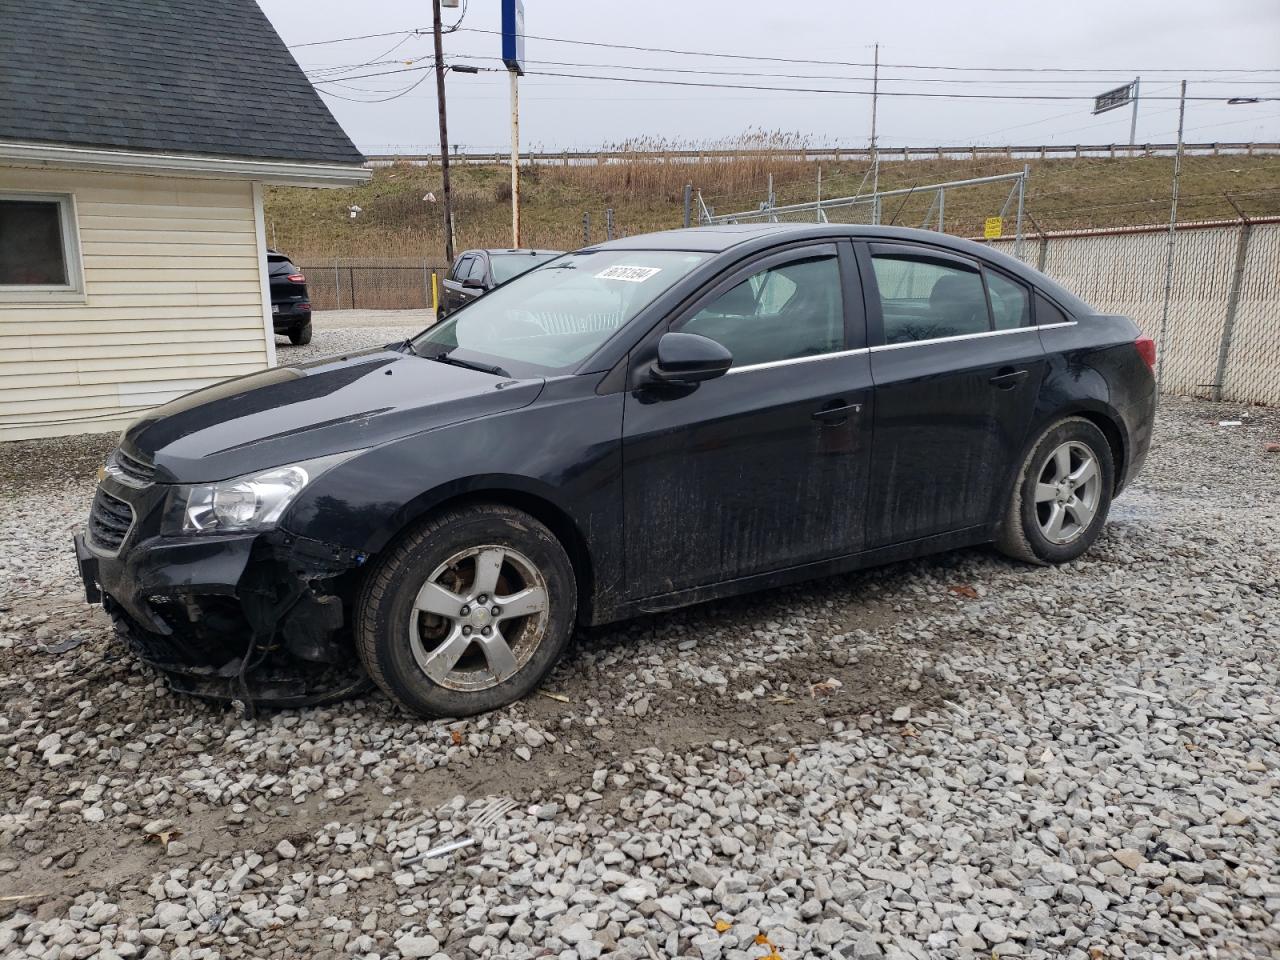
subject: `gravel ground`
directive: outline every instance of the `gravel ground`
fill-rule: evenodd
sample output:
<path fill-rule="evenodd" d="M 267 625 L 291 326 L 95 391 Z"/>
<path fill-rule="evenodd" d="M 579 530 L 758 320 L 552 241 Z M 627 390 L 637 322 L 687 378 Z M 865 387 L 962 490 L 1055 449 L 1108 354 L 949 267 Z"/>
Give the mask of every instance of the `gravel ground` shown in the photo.
<path fill-rule="evenodd" d="M 1280 436 L 1280 413 L 1173 400 L 1162 409 L 1157 442 L 1143 478 L 1117 504 L 1105 535 L 1089 556 L 1060 569 L 1032 569 L 974 549 L 588 632 L 534 698 L 468 722 L 411 722 L 380 698 L 252 718 L 176 696 L 112 645 L 104 617 L 79 601 L 68 535 L 87 510 L 94 467 L 113 437 L 86 437 L 0 446 L 0 955 L 44 957 L 366 957 L 760 958 L 1257 957 L 1280 954 L 1280 700 L 1276 685 L 1280 632 L 1280 456 L 1263 450 Z M 482 832 L 480 847 L 406 864 L 406 859 L 456 837 L 497 797 L 517 804 Z M 311 351 L 395 340 L 378 326 L 318 331 Z"/>
<path fill-rule="evenodd" d="M 320 311 L 313 315 L 313 340 L 307 346 L 293 346 L 286 338 L 276 337 L 277 362 L 281 365 L 288 365 L 402 340 L 424 329 L 434 321 L 434 312 L 430 310 L 377 311 L 373 310 Z"/>

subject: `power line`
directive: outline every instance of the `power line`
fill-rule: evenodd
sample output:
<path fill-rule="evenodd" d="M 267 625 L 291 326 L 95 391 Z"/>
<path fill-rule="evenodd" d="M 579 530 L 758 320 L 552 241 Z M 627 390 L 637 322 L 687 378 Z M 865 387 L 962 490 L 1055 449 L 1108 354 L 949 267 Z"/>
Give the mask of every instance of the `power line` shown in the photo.
<path fill-rule="evenodd" d="M 633 77 L 590 75 L 548 71 L 526 71 L 526 75 L 559 77 L 577 79 L 707 88 L 755 90 L 863 96 L 871 96 L 873 91 L 828 88 L 778 87 L 749 84 L 725 84 L 695 81 L 663 80 Z M 1068 94 L 999 94 L 977 93 L 935 93 L 920 91 L 879 91 L 879 97 L 901 97 L 1011 101 L 1094 101 L 1095 96 Z M 1224 102 L 1227 96 L 1209 96 L 1187 97 L 1187 101 L 1205 101 Z M 1177 96 L 1144 97 L 1147 100 L 1179 100 Z M 498 73 L 497 68 L 480 68 Z M 1257 98 L 1262 101 L 1280 98 Z"/>
<path fill-rule="evenodd" d="M 293 49 L 361 40 L 379 38 L 404 34 L 413 34 L 423 32 L 417 28 L 412 28 L 405 30 L 388 32 L 315 41 L 290 45 L 288 49 Z"/>
<path fill-rule="evenodd" d="M 899 69 L 938 70 L 970 72 L 1010 72 L 1033 73 L 1053 72 L 1068 73 L 1108 73 L 1131 76 L 1136 73 L 1222 73 L 1227 72 L 1278 73 L 1280 68 L 1141 68 L 1127 67 L 1116 69 L 1091 68 L 1027 67 L 971 67 L 967 66 L 882 63 L 882 67 Z M 531 39 L 558 43 L 679 55 L 787 63 L 864 67 L 872 67 L 873 63 L 803 58 L 792 58 L 677 49 L 581 40 L 524 34 L 526 40 Z M 461 28 L 466 32 L 501 35 L 501 31 L 479 28 Z"/>
<path fill-rule="evenodd" d="M 714 76 L 736 76 L 781 79 L 828 80 L 852 82 L 872 82 L 872 77 L 829 74 L 799 74 L 764 72 L 741 70 L 713 70 L 702 68 L 681 68 L 651 65 L 591 63 L 525 59 L 522 63 L 539 65 L 672 73 Z M 1094 85 L 1108 81 L 1093 79 L 994 78 L 894 77 L 880 76 L 879 83 L 932 83 L 985 85 L 1038 84 L 1054 85 L 1083 84 Z M 1215 84 L 1234 83 L 1272 85 L 1276 80 L 1234 80 L 1206 79 L 1197 82 L 1201 84 Z M 493 56 L 480 55 L 481 59 L 501 59 Z"/>
<path fill-rule="evenodd" d="M 375 98 L 360 98 L 346 97 L 329 90 L 319 90 L 318 92 L 336 99 L 356 103 L 383 103 L 405 96 L 423 83 L 431 75 L 423 72 L 423 75 L 403 89 L 387 96 Z M 387 92 L 385 91 L 367 91 L 371 92 Z M 339 83 L 341 81 L 332 81 Z"/>
<path fill-rule="evenodd" d="M 540 70 L 525 72 L 529 76 L 545 76 L 574 79 L 702 88 L 861 96 L 872 96 L 872 91 L 811 87 L 782 87 L 752 84 L 736 84 L 681 80 L 670 80 L 602 75 L 591 75 Z M 1089 95 L 1059 94 L 936 93 L 920 91 L 881 91 L 879 96 L 943 99 L 962 99 L 1008 101 L 1094 101 L 1094 97 Z M 315 80 L 314 84 L 331 83 L 413 72 L 429 68 L 415 67 L 348 76 L 339 78 Z M 1222 102 L 1229 98 L 1224 95 L 1186 97 L 1188 101 Z M 1144 100 L 1179 100 L 1172 96 L 1147 96 Z M 502 68 L 478 68 L 481 72 L 503 73 Z M 1280 98 L 1265 97 L 1258 100 L 1268 101 Z"/>
<path fill-rule="evenodd" d="M 1125 77 L 1138 73 L 1147 74 L 1164 73 L 1179 74 L 1234 73 L 1269 74 L 1280 73 L 1280 67 L 1264 68 L 1219 67 L 1211 68 L 1182 67 L 1146 68 L 1128 66 L 1121 68 L 1078 68 L 1037 66 L 1027 67 L 989 66 L 983 67 L 935 64 L 882 63 L 881 67 L 915 70 L 990 73 L 1027 73 L 1110 74 Z M 574 45 L 676 55 L 782 63 L 836 66 L 872 67 L 870 62 L 784 57 L 645 46 L 524 34 L 525 39 Z M 291 45 L 292 49 L 400 35 L 430 33 L 429 28 L 410 28 L 405 30 L 330 39 Z M 460 26 L 466 11 L 464 6 L 461 17 L 447 32 L 458 31 L 494 35 L 502 35 L 500 30 Z"/>
<path fill-rule="evenodd" d="M 304 70 L 308 75 L 319 73 L 330 75 L 348 70 L 359 69 L 405 61 L 401 59 L 385 59 L 392 53 L 416 37 L 411 34 L 402 38 L 395 44 L 372 59 L 358 63 L 323 67 L 317 67 Z"/>

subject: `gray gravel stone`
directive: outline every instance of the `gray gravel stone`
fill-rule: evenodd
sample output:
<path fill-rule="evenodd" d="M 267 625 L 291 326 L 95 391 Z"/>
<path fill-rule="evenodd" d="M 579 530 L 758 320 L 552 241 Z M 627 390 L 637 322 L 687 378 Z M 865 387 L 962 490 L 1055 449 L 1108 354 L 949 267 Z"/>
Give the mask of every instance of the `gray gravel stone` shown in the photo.
<path fill-rule="evenodd" d="M 0 918 L 0 953 L 47 958 L 433 957 L 530 959 L 544 949 L 581 960 L 662 956 L 757 960 L 761 933 L 786 957 L 935 960 L 997 956 L 1111 960 L 1280 955 L 1280 814 L 1275 803 L 1280 731 L 1280 519 L 1275 458 L 1262 459 L 1258 440 L 1280 432 L 1277 412 L 1167 401 L 1146 470 L 1116 503 L 1104 537 L 1090 554 L 1061 568 L 1025 568 L 973 550 L 588 631 L 548 679 L 542 696 L 466 721 L 411 721 L 376 695 L 324 708 L 243 716 L 168 693 L 153 673 L 122 653 L 101 613 L 83 607 L 65 533 L 85 516 L 98 462 L 115 437 L 54 439 L 0 449 L 0 703 L 0 871 L 7 891 L 40 893 Z M 329 327 L 320 316 L 312 348 L 280 348 L 282 361 L 402 339 L 409 326 Z M 462 836 L 492 798 L 509 796 L 519 804 L 465 849 L 414 864 L 403 861 Z M 63 636 L 81 641 L 57 655 L 47 651 Z"/>

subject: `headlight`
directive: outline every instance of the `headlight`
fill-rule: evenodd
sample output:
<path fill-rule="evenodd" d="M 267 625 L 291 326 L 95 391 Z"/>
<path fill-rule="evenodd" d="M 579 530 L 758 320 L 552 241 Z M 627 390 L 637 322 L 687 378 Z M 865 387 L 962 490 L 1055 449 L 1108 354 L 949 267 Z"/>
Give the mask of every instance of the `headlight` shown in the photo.
<path fill-rule="evenodd" d="M 353 451 L 284 466 L 276 467 L 258 473 L 215 483 L 176 487 L 173 494 L 181 508 L 180 532 L 187 534 L 213 532 L 251 532 L 271 529 L 302 490 L 325 471 L 350 458 L 360 451 Z M 173 526 L 179 526 L 172 511 L 169 516 L 174 518 Z"/>

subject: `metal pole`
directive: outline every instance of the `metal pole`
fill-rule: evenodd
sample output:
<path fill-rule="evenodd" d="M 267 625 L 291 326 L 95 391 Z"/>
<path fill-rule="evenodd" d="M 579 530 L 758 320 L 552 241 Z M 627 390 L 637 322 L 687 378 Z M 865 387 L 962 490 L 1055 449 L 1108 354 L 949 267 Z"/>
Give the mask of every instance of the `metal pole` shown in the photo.
<path fill-rule="evenodd" d="M 1018 180 L 1018 193 L 1015 236 L 1015 245 L 1014 254 L 1016 259 L 1021 259 L 1023 238 L 1023 222 L 1025 203 L 1025 190 L 1026 180 L 1029 174 L 1029 164 L 1024 164 L 1023 176 Z"/>
<path fill-rule="evenodd" d="M 1140 77 L 1134 77 L 1132 97 L 1133 102 L 1129 143 L 1131 147 L 1135 145 L 1137 114 L 1138 116 L 1138 101 Z"/>
<path fill-rule="evenodd" d="M 583 217 L 583 247 L 588 246 L 590 242 L 589 236 L 590 234 L 590 216 L 589 212 L 584 212 Z"/>
<path fill-rule="evenodd" d="M 1164 383 L 1162 377 L 1165 357 L 1167 350 L 1167 330 L 1173 272 L 1173 262 L 1182 155 L 1187 82 L 1182 80 L 1180 90 L 1179 121 L 1173 174 L 1170 219 L 1167 243 L 1166 266 L 1162 313 L 1159 330 L 1158 357 L 1156 382 L 1158 392 Z"/>
<path fill-rule="evenodd" d="M 335 286 L 336 309 L 341 309 L 341 290 L 338 258 L 335 257 L 334 264 Z"/>
<path fill-rule="evenodd" d="M 817 205 L 815 218 L 818 222 L 822 222 L 822 172 L 820 163 L 817 168 Z"/>
<path fill-rule="evenodd" d="M 514 70 L 509 70 L 510 82 L 511 128 L 511 181 L 512 203 L 512 248 L 519 248 L 521 244 L 520 211 L 519 142 L 519 120 L 518 73 Z"/>
<path fill-rule="evenodd" d="M 611 241 L 614 237 L 614 216 L 612 208 L 606 208 L 606 240 Z"/>
<path fill-rule="evenodd" d="M 1241 218 L 1240 234 L 1237 245 L 1234 269 L 1218 356 L 1212 399 L 1219 402 L 1222 397 L 1234 327 L 1237 314 L 1252 228 L 1252 222 L 1236 209 Z M 1234 202 L 1228 197 L 1229 202 L 1236 206 Z"/>
<path fill-rule="evenodd" d="M 945 188 L 940 188 L 938 192 L 938 232 L 945 232 L 944 218 L 945 214 Z"/>
<path fill-rule="evenodd" d="M 691 225 L 692 219 L 692 184 L 686 184 L 683 193 L 683 227 L 688 229 Z"/>
<path fill-rule="evenodd" d="M 446 262 L 451 265 L 454 258 L 453 227 L 449 170 L 449 159 L 445 91 L 445 70 L 442 46 L 442 21 L 440 0 L 432 0 L 433 18 L 435 67 L 438 108 L 444 223 L 444 241 Z"/>
<path fill-rule="evenodd" d="M 877 119 L 878 93 L 878 54 L 879 46 L 878 41 L 874 46 L 874 56 L 873 79 L 871 125 L 870 146 L 872 157 L 872 179 L 873 195 L 878 193 L 878 157 L 876 123 Z"/>

